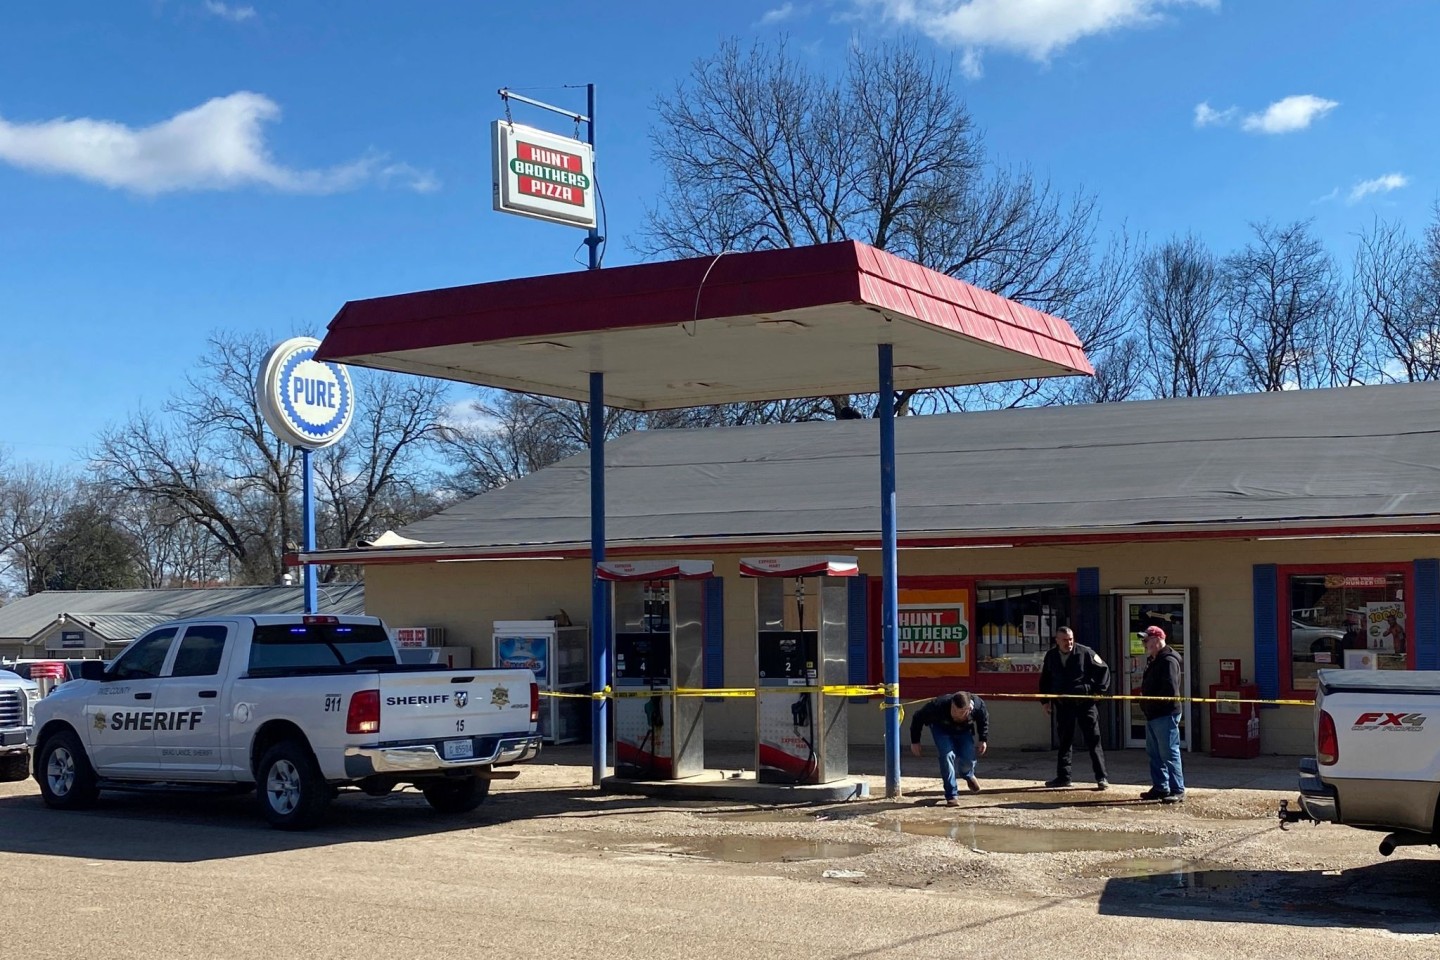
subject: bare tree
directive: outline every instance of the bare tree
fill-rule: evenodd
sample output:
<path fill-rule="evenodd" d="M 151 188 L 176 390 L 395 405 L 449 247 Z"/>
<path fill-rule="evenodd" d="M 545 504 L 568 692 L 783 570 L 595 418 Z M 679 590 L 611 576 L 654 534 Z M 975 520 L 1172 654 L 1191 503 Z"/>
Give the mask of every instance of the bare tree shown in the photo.
<path fill-rule="evenodd" d="M 1308 220 L 1281 226 L 1265 223 L 1252 224 L 1253 238 L 1244 248 L 1225 258 L 1223 266 L 1228 332 L 1236 354 L 1236 385 L 1244 390 L 1269 391 L 1316 386 L 1327 379 L 1326 335 L 1333 332 L 1335 315 L 1340 308 L 1339 282 L 1333 260 L 1310 231 Z"/>
<path fill-rule="evenodd" d="M 284 554 L 300 544 L 300 452 L 277 439 L 259 415 L 253 389 L 272 342 L 266 336 L 217 333 L 211 337 L 202 375 L 188 378 L 186 386 L 166 403 L 161 415 L 142 411 L 103 432 L 92 457 L 93 474 L 110 492 L 139 498 L 173 520 L 200 530 L 227 563 L 229 578 L 244 583 L 278 583 L 284 570 Z M 370 379 L 392 377 L 360 372 L 353 431 L 356 436 L 346 447 L 315 458 L 330 522 L 322 528 L 335 546 L 370 526 L 379 504 L 401 483 L 417 451 L 439 426 L 438 388 L 419 381 L 392 386 L 374 385 Z"/>
<path fill-rule="evenodd" d="M 426 378 L 357 371 L 356 410 L 365 410 L 340 442 L 319 452 L 313 459 L 320 511 L 316 536 L 333 545 L 350 545 L 366 534 L 398 526 L 435 511 L 439 503 L 434 494 L 433 470 L 426 457 L 441 439 L 446 386 L 439 381 Z M 332 582 L 340 571 L 334 567 L 323 567 L 320 574 L 323 582 Z"/>
<path fill-rule="evenodd" d="M 696 62 L 688 79 L 657 101 L 658 123 L 650 135 L 667 183 L 656 208 L 651 210 L 637 248 L 650 255 L 684 256 L 855 239 L 1071 320 L 1087 349 L 1100 354 L 1124 337 L 1127 316 L 1112 303 L 1113 256 L 1129 252 L 1128 241 L 1096 251 L 1097 204 L 1089 195 L 1063 196 L 1028 171 L 999 169 L 985 162 L 983 145 L 963 100 L 954 90 L 951 73 L 905 42 L 852 48 L 842 76 L 830 79 L 801 65 L 784 47 L 756 44 L 746 50 L 731 39 L 716 55 Z M 900 395 L 900 409 L 948 409 L 1051 401 L 1066 394 L 1063 388 L 1032 382 L 950 392 L 917 400 L 911 391 Z M 805 418 L 874 409 L 873 398 L 831 397 L 785 408 Z"/>
<path fill-rule="evenodd" d="M 1440 379 L 1440 207 L 1421 245 L 1410 239 L 1400 224 L 1377 221 L 1361 236 L 1353 271 L 1356 305 L 1366 329 L 1379 337 L 1375 375 L 1378 380 L 1425 381 Z"/>
<path fill-rule="evenodd" d="M 1219 265 L 1214 255 L 1194 235 L 1172 240 L 1147 254 L 1140 269 L 1140 310 L 1145 339 L 1144 360 L 1149 390 L 1156 397 L 1189 397 L 1227 394 L 1232 384 L 1230 369 L 1232 362 L 1222 320 L 1224 290 Z"/>
<path fill-rule="evenodd" d="M 43 588 L 41 573 L 41 554 L 47 537 L 77 500 L 78 485 L 75 478 L 56 467 L 13 463 L 5 451 L 0 451 L 0 591 L 27 595 Z"/>

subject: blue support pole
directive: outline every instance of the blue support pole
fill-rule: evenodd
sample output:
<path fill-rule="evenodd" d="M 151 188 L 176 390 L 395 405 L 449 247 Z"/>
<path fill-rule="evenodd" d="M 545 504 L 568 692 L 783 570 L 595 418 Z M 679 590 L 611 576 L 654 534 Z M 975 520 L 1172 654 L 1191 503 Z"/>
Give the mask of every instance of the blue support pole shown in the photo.
<path fill-rule="evenodd" d="M 587 84 L 587 142 L 592 148 L 592 155 L 595 144 L 595 84 Z M 599 268 L 599 247 L 602 239 L 597 227 L 591 227 L 585 240 L 589 253 L 589 259 L 588 268 L 592 270 Z M 598 207 L 598 172 L 595 180 L 597 180 L 596 193 Z M 594 167 L 598 167 L 597 160 Z"/>
<path fill-rule="evenodd" d="M 893 348 L 891 344 L 880 344 L 878 348 L 879 374 L 879 407 L 877 413 L 880 429 L 880 475 L 882 543 L 882 634 L 883 680 L 885 687 L 885 734 L 886 798 L 900 797 L 900 734 L 898 648 L 898 569 L 895 460 L 896 456 L 893 375 Z"/>
<path fill-rule="evenodd" d="M 590 450 L 592 580 L 591 645 L 591 685 L 593 691 L 599 692 L 607 685 L 609 673 L 609 617 L 608 584 L 599 578 L 597 565 L 605 559 L 604 413 L 603 372 L 590 372 Z M 591 733 L 592 737 L 592 785 L 600 786 L 607 769 L 607 732 L 608 700 L 601 698 L 592 699 Z"/>
<path fill-rule="evenodd" d="M 308 449 L 302 449 L 302 475 L 303 548 L 307 556 L 315 550 L 315 514 L 312 451 Z M 306 562 L 303 569 L 304 591 L 304 611 L 308 614 L 318 613 L 318 590 L 314 565 Z"/>

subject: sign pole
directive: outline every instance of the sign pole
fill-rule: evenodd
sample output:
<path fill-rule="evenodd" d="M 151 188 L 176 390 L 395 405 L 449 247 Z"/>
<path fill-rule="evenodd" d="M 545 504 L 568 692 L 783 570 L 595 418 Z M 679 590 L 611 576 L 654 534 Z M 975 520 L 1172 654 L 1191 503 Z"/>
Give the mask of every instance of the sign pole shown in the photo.
<path fill-rule="evenodd" d="M 302 447 L 302 507 L 304 516 L 303 525 L 303 548 L 307 556 L 315 550 L 315 515 L 312 450 Z M 307 562 L 304 566 L 304 611 L 308 614 L 318 613 L 318 590 L 314 564 Z"/>
<path fill-rule="evenodd" d="M 595 144 L 595 85 L 591 82 L 587 87 L 587 142 L 593 151 Z M 599 246 L 602 239 L 598 233 L 598 219 L 597 225 L 590 228 L 585 242 L 588 248 L 589 256 L 589 270 L 599 269 Z M 596 189 L 598 198 L 598 185 Z"/>
<path fill-rule="evenodd" d="M 594 173 L 595 119 L 595 83 L 586 84 L 587 112 L 583 115 L 502 88 L 497 92 L 506 105 L 506 120 L 492 123 L 495 210 L 587 228 L 588 270 L 601 268 L 600 250 L 605 238 L 600 235 L 598 214 L 599 188 Z M 591 720 L 593 785 L 600 786 L 608 768 L 608 701 L 602 694 L 610 679 L 610 585 L 599 576 L 599 565 L 605 560 L 604 415 L 604 370 L 591 370 L 589 406 L 592 581 L 591 636 Z M 512 123 L 508 107 L 511 99 L 574 119 L 578 139 L 580 122 L 587 124 L 586 144 Z"/>

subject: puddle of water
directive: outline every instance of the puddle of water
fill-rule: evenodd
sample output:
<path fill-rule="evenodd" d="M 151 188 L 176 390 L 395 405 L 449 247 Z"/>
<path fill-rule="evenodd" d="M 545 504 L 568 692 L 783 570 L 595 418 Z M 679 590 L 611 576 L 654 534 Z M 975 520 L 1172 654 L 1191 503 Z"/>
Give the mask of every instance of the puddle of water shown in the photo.
<path fill-rule="evenodd" d="M 745 836 L 725 836 L 721 837 L 677 838 L 654 843 L 617 845 L 616 849 L 638 852 L 685 856 L 697 859 L 736 863 L 784 862 L 854 857 L 871 852 L 875 847 L 867 844 Z"/>
<path fill-rule="evenodd" d="M 1097 830 L 1031 828 L 987 823 L 971 820 L 920 821 L 882 820 L 875 825 L 882 829 L 916 835 L 943 837 L 962 843 L 977 851 L 999 853 L 1036 853 L 1082 851 L 1120 851 L 1174 846 L 1184 842 L 1180 835 Z"/>

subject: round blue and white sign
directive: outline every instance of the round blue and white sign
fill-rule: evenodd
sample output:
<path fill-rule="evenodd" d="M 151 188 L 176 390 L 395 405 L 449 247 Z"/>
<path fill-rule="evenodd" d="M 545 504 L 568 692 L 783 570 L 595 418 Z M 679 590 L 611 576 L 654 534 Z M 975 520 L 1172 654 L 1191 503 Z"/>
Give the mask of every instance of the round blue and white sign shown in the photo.
<path fill-rule="evenodd" d="M 284 340 L 273 348 L 262 366 L 256 389 L 257 406 L 266 422 L 282 440 L 294 446 L 314 450 L 330 446 L 341 439 L 350 425 L 354 409 L 354 392 L 348 372 L 344 365 L 314 360 L 320 342 L 307 336 Z"/>

